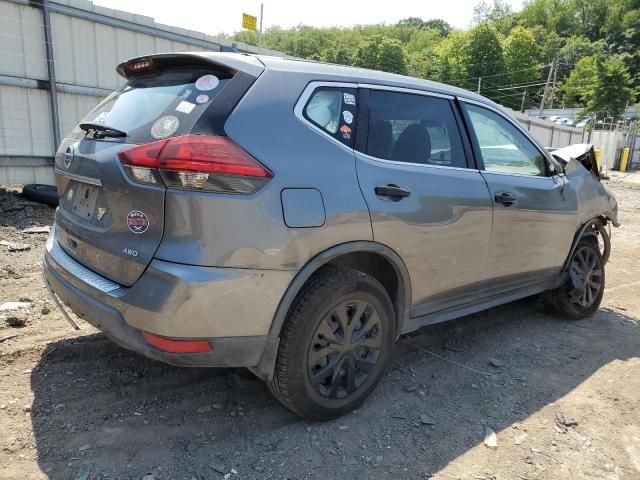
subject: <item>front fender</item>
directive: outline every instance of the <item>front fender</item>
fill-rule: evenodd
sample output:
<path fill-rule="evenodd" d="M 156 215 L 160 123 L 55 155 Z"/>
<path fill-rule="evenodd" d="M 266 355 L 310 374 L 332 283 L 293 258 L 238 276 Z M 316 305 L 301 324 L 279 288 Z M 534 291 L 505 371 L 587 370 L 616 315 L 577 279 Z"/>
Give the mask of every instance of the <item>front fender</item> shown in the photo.
<path fill-rule="evenodd" d="M 587 223 L 590 219 L 600 217 L 605 217 L 611 221 L 616 227 L 619 226 L 618 217 L 618 206 L 617 201 L 613 193 L 608 187 L 601 183 L 600 179 L 574 159 L 571 159 L 565 168 L 565 174 L 568 181 L 568 188 L 572 189 L 576 195 L 578 210 L 578 225 L 582 226 Z"/>

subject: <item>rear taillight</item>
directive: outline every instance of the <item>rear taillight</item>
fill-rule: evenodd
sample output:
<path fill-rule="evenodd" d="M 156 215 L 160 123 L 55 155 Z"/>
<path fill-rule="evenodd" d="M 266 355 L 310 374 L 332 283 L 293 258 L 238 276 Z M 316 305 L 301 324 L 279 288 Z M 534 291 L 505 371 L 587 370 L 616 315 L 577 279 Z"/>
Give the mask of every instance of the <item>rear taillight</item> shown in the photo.
<path fill-rule="evenodd" d="M 169 140 L 161 140 L 150 143 L 133 147 L 118 153 L 118 156 L 123 167 L 129 178 L 136 183 L 148 184 L 152 185 L 163 184 L 157 169 L 159 156 L 162 150 Z"/>
<path fill-rule="evenodd" d="M 118 155 L 124 170 L 132 181 L 145 184 L 164 184 L 168 187 L 173 188 L 224 193 L 241 193 L 248 194 L 256 191 L 273 176 L 271 172 L 250 155 L 226 137 L 218 136 L 185 135 L 138 146 L 122 151 Z"/>

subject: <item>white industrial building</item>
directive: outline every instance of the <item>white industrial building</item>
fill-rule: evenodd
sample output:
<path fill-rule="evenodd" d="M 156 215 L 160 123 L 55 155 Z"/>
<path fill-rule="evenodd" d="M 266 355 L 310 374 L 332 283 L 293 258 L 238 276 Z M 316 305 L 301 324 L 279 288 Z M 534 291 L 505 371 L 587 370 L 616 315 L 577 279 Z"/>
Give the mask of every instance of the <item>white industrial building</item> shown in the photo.
<path fill-rule="evenodd" d="M 130 58 L 151 53 L 174 51 L 219 51 L 232 48 L 244 52 L 283 55 L 283 53 L 239 43 L 229 44 L 207 34 L 156 23 L 153 18 L 97 6 L 86 0 L 0 0 L 0 184 L 13 183 L 53 183 L 53 156 L 60 136 L 64 137 L 91 108 L 120 84 L 122 80 L 115 72 L 116 65 Z"/>

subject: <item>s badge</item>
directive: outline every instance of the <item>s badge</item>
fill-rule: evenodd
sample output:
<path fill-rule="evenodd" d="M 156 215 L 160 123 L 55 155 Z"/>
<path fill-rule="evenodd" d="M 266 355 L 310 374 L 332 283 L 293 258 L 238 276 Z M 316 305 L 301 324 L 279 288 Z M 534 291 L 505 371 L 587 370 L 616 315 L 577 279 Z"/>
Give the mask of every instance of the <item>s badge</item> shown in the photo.
<path fill-rule="evenodd" d="M 148 229 L 150 222 L 148 218 L 144 212 L 135 210 L 130 212 L 127 216 L 127 225 L 131 232 L 135 234 L 140 234 L 145 233 Z"/>

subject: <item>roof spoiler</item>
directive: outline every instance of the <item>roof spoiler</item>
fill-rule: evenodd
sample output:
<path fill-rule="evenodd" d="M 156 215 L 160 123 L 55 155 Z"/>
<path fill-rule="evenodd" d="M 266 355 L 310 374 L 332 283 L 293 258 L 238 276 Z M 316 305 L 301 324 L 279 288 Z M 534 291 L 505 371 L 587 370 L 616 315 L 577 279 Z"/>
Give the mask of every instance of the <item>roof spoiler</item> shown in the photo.
<path fill-rule="evenodd" d="M 167 53 L 147 55 L 133 58 L 118 65 L 116 69 L 117 73 L 125 79 L 129 79 L 139 73 L 145 73 L 164 68 L 187 66 L 214 67 L 228 71 L 233 74 L 241 71 L 257 78 L 263 72 L 265 67 L 255 56 L 227 51 L 218 53 L 199 52 Z"/>

